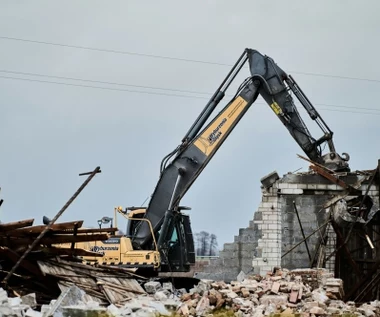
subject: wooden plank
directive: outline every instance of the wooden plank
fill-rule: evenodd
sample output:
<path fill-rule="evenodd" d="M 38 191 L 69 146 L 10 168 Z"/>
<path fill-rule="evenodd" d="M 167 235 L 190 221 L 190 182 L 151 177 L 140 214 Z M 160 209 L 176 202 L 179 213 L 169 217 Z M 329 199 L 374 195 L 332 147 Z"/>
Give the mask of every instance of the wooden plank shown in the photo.
<path fill-rule="evenodd" d="M 18 254 L 14 251 L 6 247 L 2 246 L 0 248 L 1 259 L 6 261 L 7 260 L 13 263 L 15 263 L 19 260 L 20 256 L 19 254 Z M 36 264 L 27 260 L 25 260 L 20 266 L 36 276 L 41 276 L 41 272 Z"/>
<path fill-rule="evenodd" d="M 79 221 L 66 222 L 64 223 L 53 224 L 50 229 L 51 231 L 62 230 L 74 230 L 74 229 L 77 224 L 78 228 L 80 228 L 83 224 L 83 220 Z M 27 228 L 22 228 L 12 231 L 12 235 L 33 234 L 40 234 L 46 227 L 46 225 L 39 225 Z"/>
<path fill-rule="evenodd" d="M 33 225 L 34 219 L 26 219 L 28 220 L 23 220 L 15 222 L 5 223 L 1 223 L 0 226 L 0 233 L 3 232 L 14 230 L 18 228 L 28 227 L 29 226 Z"/>
<path fill-rule="evenodd" d="M 65 243 L 93 241 L 102 240 L 106 240 L 110 237 L 106 234 L 94 234 L 90 235 L 81 235 L 77 236 L 67 235 L 59 235 L 47 236 L 42 238 L 39 243 L 43 245 L 48 245 Z M 9 240 L 8 238 L 0 237 L 0 245 L 10 246 L 9 245 L 15 246 L 20 245 L 28 245 L 34 241 L 33 237 L 29 237 L 15 238 Z"/>
<path fill-rule="evenodd" d="M 52 275 L 64 282 L 65 286 L 74 284 L 83 289 L 91 289 L 102 292 L 105 299 L 110 303 L 119 303 L 128 298 L 136 297 L 136 294 L 145 294 L 144 290 L 135 278 L 128 278 L 128 273 L 121 274 L 116 271 L 112 273 L 108 273 L 101 269 L 86 265 L 77 263 L 73 263 L 59 260 L 61 261 L 55 262 L 51 261 L 47 262 L 38 262 L 39 267 L 44 274 Z"/>
<path fill-rule="evenodd" d="M 4 235 L 16 237 L 37 236 L 41 232 L 39 232 L 32 230 L 28 231 L 26 227 L 24 231 L 24 229 L 20 230 L 14 230 L 10 232 L 8 232 Z M 85 234 L 104 233 L 110 233 L 110 234 L 115 232 L 119 229 L 115 228 L 104 228 L 102 229 L 79 229 L 77 230 L 77 234 Z M 53 236 L 52 235 L 62 234 L 69 235 L 75 235 L 75 229 L 69 229 L 67 230 L 55 230 L 49 231 L 48 230 L 47 235 Z"/>

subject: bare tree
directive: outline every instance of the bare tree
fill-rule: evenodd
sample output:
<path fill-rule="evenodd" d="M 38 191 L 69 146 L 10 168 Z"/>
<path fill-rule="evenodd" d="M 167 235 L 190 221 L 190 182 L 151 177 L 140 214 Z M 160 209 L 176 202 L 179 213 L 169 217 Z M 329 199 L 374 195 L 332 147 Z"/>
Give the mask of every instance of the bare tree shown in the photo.
<path fill-rule="evenodd" d="M 216 256 L 218 253 L 218 245 L 217 238 L 215 234 L 211 234 L 210 237 L 210 248 L 209 255 L 212 256 Z"/>
<path fill-rule="evenodd" d="M 195 244 L 196 254 L 199 256 L 213 256 L 218 254 L 217 245 L 218 247 L 217 239 L 216 235 L 203 231 L 199 232 L 201 233 L 196 233 L 195 236 Z"/>

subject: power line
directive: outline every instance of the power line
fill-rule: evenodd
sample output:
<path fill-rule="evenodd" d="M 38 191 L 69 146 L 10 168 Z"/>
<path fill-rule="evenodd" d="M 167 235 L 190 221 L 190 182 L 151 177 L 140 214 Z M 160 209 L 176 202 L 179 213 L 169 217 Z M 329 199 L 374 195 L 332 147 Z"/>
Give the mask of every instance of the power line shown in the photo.
<path fill-rule="evenodd" d="M 376 111 L 380 111 L 380 109 L 372 108 L 355 107 L 351 106 L 344 106 L 331 104 L 321 103 L 316 103 L 316 105 L 331 107 L 341 108 L 356 109 L 363 110 Z"/>
<path fill-rule="evenodd" d="M 185 93 L 198 94 L 210 95 L 210 93 L 196 91 L 165 88 L 151 86 L 137 85 L 114 82 L 101 81 L 72 77 L 67 77 L 61 76 L 49 75 L 38 73 L 24 72 L 5 70 L 0 70 L 0 72 L 4 73 L 22 75 L 33 76 L 58 79 L 71 80 L 85 82 L 97 83 L 113 85 L 132 87 L 139 88 L 158 90 L 162 90 L 169 91 Z"/>
<path fill-rule="evenodd" d="M 363 78 L 357 77 L 353 77 L 337 75 L 333 75 L 317 73 L 306 72 L 302 72 L 296 71 L 298 72 L 293 71 L 293 73 L 303 75 L 309 76 L 326 77 L 337 79 L 354 80 L 360 81 L 373 82 L 380 83 L 380 80 L 374 79 Z"/>
<path fill-rule="evenodd" d="M 52 84 L 68 86 L 75 87 L 89 88 L 96 89 L 116 91 L 127 92 L 165 96 L 186 98 L 195 99 L 210 99 L 206 97 L 183 95 L 165 93 L 143 91 L 124 89 L 113 88 L 87 85 L 68 83 L 41 80 L 24 78 L 13 77 L 7 76 L 0 76 L 1 79 L 16 80 L 30 82 L 34 82 L 48 84 Z M 345 113 L 356 113 L 361 114 L 380 115 L 380 113 L 367 112 L 357 111 L 349 111 L 333 109 L 325 109 L 321 108 L 317 110 L 331 111 Z M 262 104 L 267 105 L 266 103 L 257 102 L 257 104 Z M 373 110 L 380 111 L 377 109 L 370 109 Z M 331 105 L 332 107 L 336 107 L 335 105 Z M 343 107 L 345 106 L 340 106 Z M 361 108 L 356 108 L 359 109 Z"/>
<path fill-rule="evenodd" d="M 198 94 L 211 96 L 213 93 L 186 90 L 174 89 L 158 87 L 150 86 L 136 85 L 114 82 L 102 81 L 73 77 L 58 76 L 42 74 L 41 73 L 23 72 L 7 70 L 1 70 L 0 68 L 0 73 L 4 73 L 22 75 L 50 78 L 69 80 L 85 82 L 105 84 L 123 86 L 131 87 L 148 89 L 169 91 L 185 93 Z M 321 103 L 315 103 L 315 105 L 325 106 L 330 107 L 352 109 L 364 110 L 375 111 L 380 111 L 380 109 L 372 108 L 366 108 L 351 106 L 343 106 L 331 104 Z M 103 88 L 96 86 L 88 86 L 88 88 Z M 16 78 L 10 77 L 11 80 Z M 186 97 L 192 97 L 190 96 L 183 96 Z M 132 92 L 137 92 L 135 91 L 129 91 Z M 172 96 L 177 96 L 176 94 Z M 203 99 L 208 99 L 207 97 Z"/>
<path fill-rule="evenodd" d="M 0 39 L 27 42 L 31 43 L 49 45 L 63 47 L 71 48 L 88 50 L 93 51 L 104 52 L 117 54 L 132 55 L 144 57 L 157 58 L 161 59 L 174 60 L 185 62 L 201 63 L 206 64 L 210 64 L 222 66 L 233 66 L 228 64 L 213 62 L 181 58 L 167 56 L 148 54 L 133 52 L 117 50 L 98 48 L 83 46 L 65 44 L 41 41 L 32 40 L 12 37 L 0 36 Z"/>
<path fill-rule="evenodd" d="M 186 98 L 207 99 L 209 98 L 203 97 L 193 96 L 164 93 L 154 92 L 142 91 L 123 89 L 104 87 L 95 86 L 78 84 L 67 83 L 50 81 L 41 80 L 33 79 L 22 78 L 6 76 L 0 76 L 0 78 L 14 80 L 43 83 L 62 85 L 67 86 L 71 86 L 87 88 L 88 88 L 117 91 L 122 91 L 136 93 L 149 94 L 156 95 L 169 96 Z"/>
<path fill-rule="evenodd" d="M 47 45 L 79 49 L 101 52 L 112 53 L 117 54 L 130 55 L 169 60 L 174 60 L 184 62 L 207 64 L 221 66 L 234 66 L 231 64 L 223 63 L 207 61 L 192 59 L 167 56 L 152 54 L 139 53 L 135 52 L 109 49 L 90 47 L 77 45 L 73 45 L 51 42 L 45 41 L 41 41 L 19 38 L 14 37 L 0 36 L 0 39 L 7 40 L 17 41 L 30 43 Z M 376 79 L 372 79 L 356 77 L 336 75 L 317 73 L 309 72 L 289 71 L 292 73 L 309 76 L 313 76 L 331 78 L 338 79 L 353 80 L 371 82 L 376 82 L 380 83 L 380 80 Z"/>

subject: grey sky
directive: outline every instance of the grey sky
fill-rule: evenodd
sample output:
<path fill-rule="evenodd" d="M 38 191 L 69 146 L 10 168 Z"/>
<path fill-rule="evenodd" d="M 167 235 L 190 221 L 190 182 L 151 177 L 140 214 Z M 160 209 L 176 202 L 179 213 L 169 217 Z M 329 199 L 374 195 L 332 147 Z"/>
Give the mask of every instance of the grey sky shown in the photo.
<path fill-rule="evenodd" d="M 114 206 L 139 206 L 153 190 L 159 175 L 159 165 L 162 157 L 175 148 L 230 68 L 225 66 L 126 55 L 0 39 L 0 70 L 26 72 L 111 82 L 204 92 L 209 94 L 194 94 L 197 98 L 166 96 L 23 81 L 0 78 L 0 126 L 1 140 L 0 175 L 1 197 L 6 201 L 0 210 L 0 221 L 5 222 L 35 217 L 35 223 L 41 223 L 43 215 L 53 216 L 84 180 L 77 173 L 89 171 L 100 164 L 103 173 L 97 176 L 62 217 L 63 221 L 83 219 L 86 226 L 96 226 L 96 221 L 103 216 L 112 216 Z M 378 15 L 380 5 L 379 1 L 187 1 L 4 1 L 0 1 L 0 36 L 198 60 L 229 64 L 233 64 L 247 46 L 272 57 L 284 70 L 293 75 L 335 134 L 336 151 L 351 153 L 351 169 L 373 169 L 380 157 L 379 138 L 380 129 L 379 82 L 352 80 L 297 74 L 303 72 L 380 80 L 379 46 L 380 22 Z M 232 241 L 240 228 L 248 225 L 261 198 L 260 178 L 275 169 L 281 175 L 302 167 L 305 171 L 308 165 L 296 157 L 301 150 L 269 108 L 258 99 L 186 195 L 181 204 L 192 206 L 191 216 L 194 232 L 204 230 L 216 234 L 220 245 Z M 153 91 L 129 87 L 17 75 L 0 72 L 0 76 L 25 78 L 130 90 Z M 247 69 L 234 84 L 230 95 L 248 73 Z M 360 108 L 339 108 L 320 104 Z M 379 111 L 361 110 L 369 107 Z"/>

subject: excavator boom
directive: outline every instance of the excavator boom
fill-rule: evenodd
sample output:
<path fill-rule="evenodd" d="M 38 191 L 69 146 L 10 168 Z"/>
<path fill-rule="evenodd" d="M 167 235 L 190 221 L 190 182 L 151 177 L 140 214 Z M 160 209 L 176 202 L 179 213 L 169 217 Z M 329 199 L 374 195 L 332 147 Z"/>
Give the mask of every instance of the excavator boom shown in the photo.
<path fill-rule="evenodd" d="M 335 147 L 333 143 L 333 133 L 329 128 L 293 78 L 280 68 L 271 58 L 251 49 L 246 49 L 239 58 L 227 76 L 183 138 L 181 144 L 164 158 L 161 164 L 161 175 L 147 207 L 141 215 L 146 221 L 135 222 L 131 225 L 128 233 L 132 241 L 133 249 L 148 250 L 152 248 L 152 235 L 156 237 L 158 249 L 161 253 L 163 261 L 170 262 L 169 255 L 169 241 L 173 242 L 174 228 L 178 228 L 176 235 L 182 235 L 181 248 L 177 250 L 177 255 L 194 250 L 193 245 L 187 245 L 186 234 L 192 237 L 190 223 L 187 217 L 183 216 L 179 204 L 182 198 L 250 107 L 255 101 L 259 95 L 265 100 L 310 160 L 314 161 L 334 170 L 349 170 L 348 163 L 348 154 L 342 157 L 335 152 Z M 248 60 L 250 75 L 241 85 L 235 95 L 211 121 L 210 117 L 219 103 L 223 98 L 228 88 Z M 322 136 L 318 138 L 313 137 L 302 118 L 294 102 L 292 94 L 297 98 L 312 120 L 316 122 L 322 131 Z M 330 153 L 322 154 L 322 145 L 326 142 Z"/>

